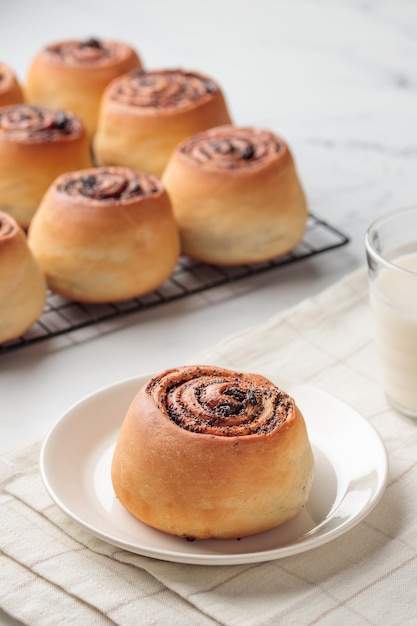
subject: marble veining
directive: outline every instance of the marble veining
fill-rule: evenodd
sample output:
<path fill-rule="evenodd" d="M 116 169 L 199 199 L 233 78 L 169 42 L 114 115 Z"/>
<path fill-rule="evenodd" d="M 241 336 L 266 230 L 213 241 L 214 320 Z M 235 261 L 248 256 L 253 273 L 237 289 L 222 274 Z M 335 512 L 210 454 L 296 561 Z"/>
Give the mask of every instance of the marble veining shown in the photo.
<path fill-rule="evenodd" d="M 364 237 L 368 223 L 387 210 L 417 202 L 417 3 L 412 0 L 213 0 L 209 2 L 146 0 L 139 2 L 121 0 L 74 0 L 70 3 L 59 3 L 54 0 L 2 0 L 0 59 L 14 68 L 23 82 L 32 57 L 43 45 L 67 38 L 106 37 L 123 40 L 137 47 L 147 68 L 179 67 L 203 71 L 217 80 L 223 88 L 236 124 L 268 128 L 280 135 L 290 144 L 311 210 L 348 234 L 352 242 L 341 250 L 281 271 L 182 302 L 126 321 L 126 328 L 64 350 L 44 346 L 10 355 L 0 361 L 0 396 L 2 400 L 1 447 L 6 449 L 38 439 L 67 407 L 84 395 L 116 380 L 186 362 L 197 352 L 228 335 L 267 320 L 271 315 L 317 292 L 365 262 Z M 132 345 L 140 345 L 140 350 L 132 351 Z M 67 371 L 78 372 L 69 378 Z"/>

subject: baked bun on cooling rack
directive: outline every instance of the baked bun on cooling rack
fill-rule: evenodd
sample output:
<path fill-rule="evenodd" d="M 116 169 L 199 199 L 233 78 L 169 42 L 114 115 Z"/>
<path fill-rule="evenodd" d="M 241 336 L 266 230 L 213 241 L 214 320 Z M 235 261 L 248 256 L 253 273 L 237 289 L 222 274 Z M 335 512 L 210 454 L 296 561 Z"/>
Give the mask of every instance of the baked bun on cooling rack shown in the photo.
<path fill-rule="evenodd" d="M 24 232 L 14 219 L 8 214 L 0 212 L 0 343 L 12 340 L 24 334 L 37 320 L 41 315 L 45 306 L 47 289 L 45 277 L 29 249 Z"/>
<path fill-rule="evenodd" d="M 205 262 L 222 265 L 236 265 L 267 260 L 291 251 L 303 238 L 307 222 L 307 207 L 306 200 L 289 147 L 283 139 L 267 130 L 252 128 L 241 128 L 228 125 L 208 130 L 187 139 L 178 146 L 172 155 L 161 179 L 172 200 L 175 216 L 179 225 L 183 255 Z"/>
<path fill-rule="evenodd" d="M 151 173 L 159 177 L 176 145 L 187 137 L 213 126 L 230 123 L 230 118 L 223 94 L 219 86 L 210 78 L 200 73 L 177 69 L 172 70 L 136 71 L 114 80 L 105 91 L 102 99 L 97 133 L 93 142 L 95 157 L 98 163 L 102 165 L 110 164 L 127 166 Z"/>
<path fill-rule="evenodd" d="M 0 108 L 0 209 L 12 215 L 22 227 L 27 228 L 46 190 L 56 177 L 62 173 L 75 169 L 90 167 L 92 163 L 88 137 L 79 118 L 68 112 L 25 104 L 19 104 Z"/>
<path fill-rule="evenodd" d="M 67 173 L 57 178 L 47 191 L 31 224 L 28 233 L 28 242 L 47 278 L 51 290 L 67 298 L 79 301 L 100 303 L 130 299 L 154 290 L 166 280 L 175 268 L 179 255 L 179 236 L 170 201 L 159 180 L 152 176 L 123 167 L 103 167 Z"/>
<path fill-rule="evenodd" d="M 28 72 L 25 88 L 28 101 L 39 105 L 70 110 L 81 118 L 89 134 L 92 135 L 96 129 L 101 97 L 108 84 L 115 78 L 143 66 L 136 51 L 130 46 L 121 42 L 90 38 L 83 40 L 67 40 L 54 43 L 40 50 L 33 59 Z"/>

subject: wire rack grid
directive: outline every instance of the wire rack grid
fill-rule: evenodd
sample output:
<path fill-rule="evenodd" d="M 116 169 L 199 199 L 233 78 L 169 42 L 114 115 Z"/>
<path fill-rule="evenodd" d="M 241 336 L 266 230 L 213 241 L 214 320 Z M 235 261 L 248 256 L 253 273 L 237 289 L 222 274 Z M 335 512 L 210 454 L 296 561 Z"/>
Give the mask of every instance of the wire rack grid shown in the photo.
<path fill-rule="evenodd" d="M 262 263 L 229 267 L 224 267 L 204 264 L 182 257 L 170 278 L 154 292 L 127 301 L 97 305 L 80 303 L 65 299 L 49 291 L 45 308 L 39 320 L 25 334 L 18 338 L 0 345 L 0 355 L 102 322 L 110 320 L 195 294 L 280 267 L 343 246 L 349 242 L 349 238 L 344 234 L 326 222 L 311 214 L 303 241 L 290 253 Z"/>

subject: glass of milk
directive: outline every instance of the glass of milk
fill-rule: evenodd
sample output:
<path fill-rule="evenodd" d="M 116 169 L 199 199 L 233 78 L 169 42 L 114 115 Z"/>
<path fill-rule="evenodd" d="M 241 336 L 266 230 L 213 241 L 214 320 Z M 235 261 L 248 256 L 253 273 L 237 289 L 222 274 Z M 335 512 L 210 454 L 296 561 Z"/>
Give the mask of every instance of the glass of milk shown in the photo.
<path fill-rule="evenodd" d="M 377 219 L 369 228 L 366 235 L 366 247 L 371 305 L 376 346 L 381 361 L 383 382 L 386 395 L 389 402 L 399 412 L 417 423 L 417 206 L 393 211 Z"/>

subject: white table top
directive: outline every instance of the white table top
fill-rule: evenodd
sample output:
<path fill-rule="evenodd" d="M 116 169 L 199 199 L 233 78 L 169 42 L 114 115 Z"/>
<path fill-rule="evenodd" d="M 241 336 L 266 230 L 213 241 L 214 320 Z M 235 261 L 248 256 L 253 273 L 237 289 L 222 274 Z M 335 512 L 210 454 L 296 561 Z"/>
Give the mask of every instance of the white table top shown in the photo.
<path fill-rule="evenodd" d="M 128 0 L 73 0 L 69 3 L 2 0 L 0 59 L 14 68 L 23 82 L 31 58 L 44 44 L 67 38 L 106 37 L 125 41 L 137 47 L 147 68 L 181 67 L 203 71 L 221 83 L 236 124 L 269 128 L 284 137 L 290 145 L 312 212 L 352 238 L 347 246 L 304 261 L 128 317 L 111 331 L 88 341 L 63 348 L 51 341 L 0 356 L 0 451 L 16 448 L 43 438 L 57 419 L 74 403 L 95 390 L 122 379 L 187 362 L 202 349 L 232 333 L 266 321 L 272 315 L 323 289 L 365 262 L 363 241 L 366 228 L 375 217 L 392 208 L 417 202 L 416 155 L 416 87 L 417 4 L 394 2 L 338 2 L 213 0 L 209 2 L 154 0 L 135 3 Z"/>

